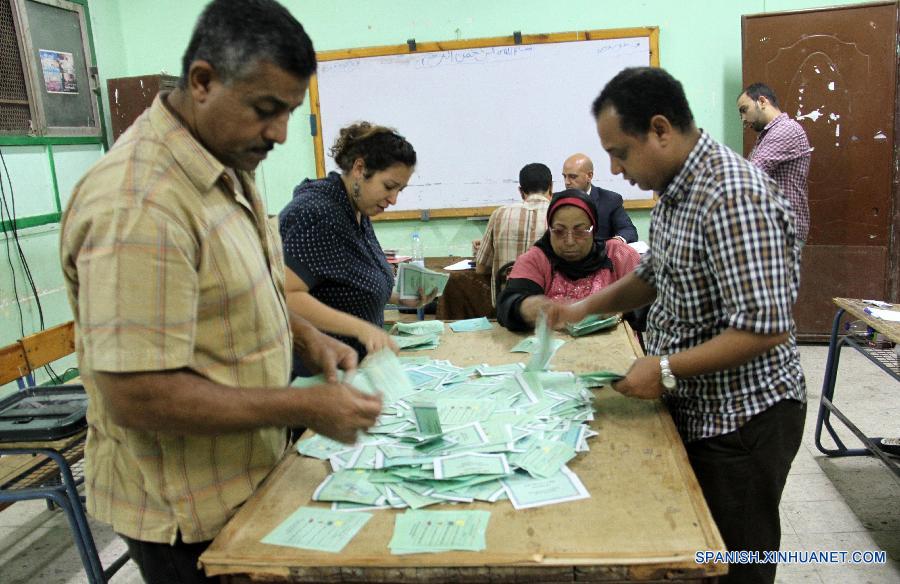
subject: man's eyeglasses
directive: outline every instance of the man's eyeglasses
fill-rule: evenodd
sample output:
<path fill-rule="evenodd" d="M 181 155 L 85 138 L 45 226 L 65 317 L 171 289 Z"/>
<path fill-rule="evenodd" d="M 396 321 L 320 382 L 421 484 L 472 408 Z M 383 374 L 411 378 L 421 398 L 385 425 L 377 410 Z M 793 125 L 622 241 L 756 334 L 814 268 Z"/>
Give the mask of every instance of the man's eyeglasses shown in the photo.
<path fill-rule="evenodd" d="M 578 228 L 570 229 L 555 227 L 550 229 L 551 234 L 555 237 L 562 239 L 571 234 L 574 239 L 578 240 L 590 237 L 593 231 L 593 226 L 585 228 Z"/>

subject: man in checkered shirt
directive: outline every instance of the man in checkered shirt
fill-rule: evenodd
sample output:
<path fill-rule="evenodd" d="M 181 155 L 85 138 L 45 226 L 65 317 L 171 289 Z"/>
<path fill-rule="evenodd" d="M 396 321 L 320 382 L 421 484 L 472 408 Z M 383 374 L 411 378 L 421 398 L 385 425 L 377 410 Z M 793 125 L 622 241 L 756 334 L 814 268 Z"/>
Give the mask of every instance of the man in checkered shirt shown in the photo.
<path fill-rule="evenodd" d="M 738 110 L 745 128 L 750 127 L 758 133 L 757 141 L 749 157 L 750 161 L 770 175 L 790 202 L 795 216 L 796 237 L 801 248 L 807 242 L 810 222 L 807 181 L 810 162 L 811 150 L 807 136 L 801 125 L 780 110 L 774 90 L 762 83 L 754 83 L 747 87 L 737 100 Z"/>
<path fill-rule="evenodd" d="M 554 306 L 547 312 L 552 326 L 577 321 L 589 314 L 627 311 L 652 303 L 647 320 L 647 356 L 636 360 L 624 379 L 613 387 L 623 395 L 646 399 L 663 398 L 669 407 L 704 495 L 729 550 L 768 551 L 780 548 L 779 503 L 790 465 L 799 447 L 805 415 L 805 384 L 796 345 L 792 309 L 797 294 L 799 253 L 790 206 L 771 178 L 696 126 L 681 84 L 660 68 L 623 69 L 604 89 L 592 106 L 602 146 L 610 156 L 611 170 L 646 190 L 659 192 L 659 201 L 652 211 L 649 238 L 650 251 L 632 274 L 576 304 Z M 775 566 L 768 564 L 732 565 L 725 582 L 774 582 Z"/>

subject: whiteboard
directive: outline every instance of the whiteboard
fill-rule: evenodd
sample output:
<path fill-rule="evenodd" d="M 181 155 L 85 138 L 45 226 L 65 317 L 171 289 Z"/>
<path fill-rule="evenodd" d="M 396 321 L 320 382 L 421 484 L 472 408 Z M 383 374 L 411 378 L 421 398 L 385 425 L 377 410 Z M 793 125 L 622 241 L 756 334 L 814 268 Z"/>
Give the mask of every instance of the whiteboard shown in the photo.
<path fill-rule="evenodd" d="M 342 127 L 361 120 L 394 127 L 416 148 L 418 162 L 413 176 L 391 211 L 463 209 L 468 214 L 490 213 L 486 208 L 519 201 L 518 174 L 523 165 L 538 161 L 550 167 L 554 178 L 554 190 L 563 190 L 562 163 L 571 153 L 584 152 L 595 161 L 593 184 L 618 192 L 628 201 L 646 201 L 653 196 L 610 174 L 608 157 L 601 147 L 590 110 L 593 101 L 607 82 L 624 67 L 651 65 L 651 34 L 550 43 L 544 34 L 541 44 L 515 44 L 410 52 L 406 45 L 400 46 L 404 53 L 320 60 L 312 93 L 313 113 L 318 115 L 321 139 L 316 141 L 319 173 L 338 170 L 331 157 L 324 158 L 320 151 L 331 147 Z"/>

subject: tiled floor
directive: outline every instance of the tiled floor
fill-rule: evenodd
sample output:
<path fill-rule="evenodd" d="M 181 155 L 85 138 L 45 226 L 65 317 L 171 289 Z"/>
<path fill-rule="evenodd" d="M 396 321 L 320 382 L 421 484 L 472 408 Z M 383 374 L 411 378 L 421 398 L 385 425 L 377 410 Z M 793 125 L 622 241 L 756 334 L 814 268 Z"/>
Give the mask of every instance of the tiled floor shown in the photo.
<path fill-rule="evenodd" d="M 782 501 L 783 549 L 806 551 L 833 550 L 883 550 L 887 552 L 887 563 L 882 565 L 781 565 L 778 571 L 778 583 L 897 584 L 900 580 L 900 484 L 881 463 L 870 458 L 828 459 L 815 448 L 813 435 L 827 349 L 823 346 L 802 346 L 801 352 L 810 398 L 804 442 L 793 466 Z M 83 583 L 86 579 L 62 513 L 48 511 L 42 502 L 24 502 L 0 512 L 0 584 L 34 584 Z M 869 435 L 900 435 L 900 385 L 853 351 L 844 351 L 835 401 Z M 105 526 L 93 522 L 92 528 L 105 565 L 123 552 L 124 544 Z M 110 582 L 114 584 L 140 583 L 141 579 L 133 563 L 129 562 Z M 855 445 L 855 438 L 848 431 L 841 433 L 847 444 Z"/>

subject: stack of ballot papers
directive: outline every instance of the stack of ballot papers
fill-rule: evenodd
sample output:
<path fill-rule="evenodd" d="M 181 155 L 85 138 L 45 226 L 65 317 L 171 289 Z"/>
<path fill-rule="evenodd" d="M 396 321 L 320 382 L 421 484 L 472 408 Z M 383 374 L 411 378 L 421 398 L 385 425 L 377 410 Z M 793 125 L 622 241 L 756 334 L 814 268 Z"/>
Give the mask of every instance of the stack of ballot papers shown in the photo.
<path fill-rule="evenodd" d="M 449 274 L 435 272 L 414 264 L 402 263 L 398 266 L 397 278 L 399 299 L 418 299 L 420 288 L 424 294 L 428 295 L 436 291 L 438 297 L 442 294 L 449 279 Z"/>
<path fill-rule="evenodd" d="M 406 323 L 396 323 L 391 330 L 391 336 L 397 345 L 402 350 L 406 350 L 413 351 L 433 349 L 438 347 L 440 343 L 439 339 L 444 330 L 444 323 L 439 320 L 429 320 Z"/>
<path fill-rule="evenodd" d="M 594 314 L 595 315 L 589 315 L 577 323 L 570 323 L 565 326 L 571 336 L 576 337 L 584 336 L 594 332 L 615 327 L 619 321 L 618 315 L 606 316 Z"/>
<path fill-rule="evenodd" d="M 318 435 L 299 441 L 296 449 L 304 455 L 329 461 L 333 472 L 315 489 L 313 500 L 331 502 L 334 511 L 361 511 L 386 508 L 421 508 L 449 502 L 497 501 L 507 499 L 518 509 L 571 501 L 590 497 L 579 478 L 565 465 L 579 454 L 588 450 L 588 439 L 598 434 L 586 424 L 593 418 L 592 394 L 578 377 L 570 372 L 528 371 L 519 363 L 496 366 L 457 367 L 446 361 L 417 358 L 400 360 L 388 350 L 369 357 L 349 382 L 363 391 L 382 391 L 385 406 L 376 424 L 351 447 Z"/>
<path fill-rule="evenodd" d="M 612 384 L 625 378 L 623 375 L 609 371 L 597 371 L 582 374 L 578 374 L 578 378 L 588 387 L 599 387 Z"/>

